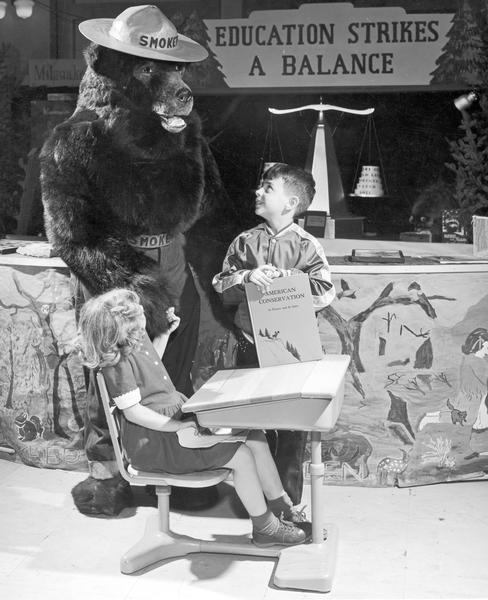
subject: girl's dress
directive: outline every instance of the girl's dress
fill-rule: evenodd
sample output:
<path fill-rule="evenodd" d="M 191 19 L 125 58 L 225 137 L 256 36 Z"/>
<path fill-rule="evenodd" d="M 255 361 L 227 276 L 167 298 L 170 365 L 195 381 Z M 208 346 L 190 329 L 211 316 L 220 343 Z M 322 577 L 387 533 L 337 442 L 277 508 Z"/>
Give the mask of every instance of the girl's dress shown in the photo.
<path fill-rule="evenodd" d="M 184 416 L 180 410 L 187 398 L 176 390 L 168 375 L 149 338 L 145 334 L 141 347 L 127 356 L 121 358 L 115 366 L 103 367 L 102 371 L 109 394 L 121 412 L 121 438 L 123 447 L 132 466 L 137 469 L 148 471 L 158 471 L 178 474 L 219 468 L 223 466 L 232 458 L 242 442 L 241 441 L 220 443 L 207 448 L 185 448 L 179 444 L 176 432 L 156 431 L 133 423 L 125 418 L 122 410 L 139 403 L 166 416 L 181 420 Z"/>

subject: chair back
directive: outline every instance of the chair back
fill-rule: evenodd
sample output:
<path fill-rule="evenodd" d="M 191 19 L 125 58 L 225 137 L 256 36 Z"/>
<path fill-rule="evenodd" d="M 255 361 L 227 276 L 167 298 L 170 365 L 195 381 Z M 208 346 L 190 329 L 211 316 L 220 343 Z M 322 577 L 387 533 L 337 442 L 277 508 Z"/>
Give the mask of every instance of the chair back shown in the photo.
<path fill-rule="evenodd" d="M 116 463 L 120 473 L 123 478 L 132 483 L 133 479 L 127 471 L 127 462 L 124 458 L 124 452 L 121 440 L 121 430 L 118 409 L 109 395 L 103 375 L 100 370 L 96 374 L 96 380 L 100 398 L 105 414 L 110 435 L 115 455 Z"/>

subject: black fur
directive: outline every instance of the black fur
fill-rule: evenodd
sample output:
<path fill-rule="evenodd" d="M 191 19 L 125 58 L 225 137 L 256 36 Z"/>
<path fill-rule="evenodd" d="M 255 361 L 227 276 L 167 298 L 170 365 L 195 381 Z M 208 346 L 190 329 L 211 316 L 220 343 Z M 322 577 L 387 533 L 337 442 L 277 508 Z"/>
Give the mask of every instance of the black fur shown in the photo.
<path fill-rule="evenodd" d="M 432 235 L 432 242 L 442 242 L 442 211 L 448 209 L 458 208 L 458 205 L 454 198 L 452 185 L 445 182 L 441 179 L 439 179 L 424 189 L 412 206 L 409 222 L 418 231 L 429 230 Z"/>
<path fill-rule="evenodd" d="M 128 243 L 130 238 L 139 234 L 185 233 L 202 217 L 208 218 L 217 204 L 221 204 L 225 197 L 215 161 L 202 134 L 199 117 L 192 111 L 193 103 L 191 92 L 182 79 L 182 66 L 174 62 L 154 61 L 128 55 L 91 44 L 85 52 L 87 69 L 82 81 L 76 110 L 70 119 L 56 127 L 44 145 L 41 154 L 41 181 L 46 233 L 56 250 L 90 294 L 98 294 L 116 287 L 130 287 L 139 294 L 146 313 L 148 334 L 152 337 L 167 329 L 166 309 L 170 306 L 178 307 L 178 299 L 165 275 L 164 268 Z M 78 509 L 85 514 L 116 515 L 123 507 L 132 505 L 130 486 L 119 477 L 103 480 L 90 477 L 73 488 L 72 494 Z M 108 435 L 102 419 L 94 417 L 86 431 L 87 456 L 90 435 L 94 432 L 103 441 Z M 183 130 L 170 126 L 166 117 L 177 117 L 187 122 Z"/>
<path fill-rule="evenodd" d="M 117 516 L 123 509 L 134 505 L 134 500 L 130 485 L 119 475 L 109 479 L 98 479 L 90 477 L 76 485 L 71 491 L 74 502 L 78 510 L 83 514 L 92 516 L 96 515 Z"/>
<path fill-rule="evenodd" d="M 92 295 L 117 287 L 130 287 L 140 294 L 146 312 L 148 333 L 153 336 L 167 329 L 165 309 L 178 303 L 159 265 L 129 245 L 128 239 L 136 234 L 185 232 L 202 216 L 209 213 L 222 190 L 217 166 L 202 134 L 199 117 L 193 112 L 191 94 L 176 63 L 149 61 L 91 44 L 86 53 L 88 67 L 81 83 L 77 109 L 70 119 L 55 128 L 41 151 L 41 183 L 47 236 L 59 254 Z M 163 128 L 159 117 L 153 109 L 156 103 L 167 116 L 180 115 L 188 124 L 180 133 L 170 133 Z"/>

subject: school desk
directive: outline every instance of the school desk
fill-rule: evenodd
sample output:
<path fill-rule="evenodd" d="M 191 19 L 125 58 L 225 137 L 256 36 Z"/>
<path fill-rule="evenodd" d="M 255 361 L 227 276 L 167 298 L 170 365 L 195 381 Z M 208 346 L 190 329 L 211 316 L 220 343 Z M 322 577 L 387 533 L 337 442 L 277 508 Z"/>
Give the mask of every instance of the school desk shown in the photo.
<path fill-rule="evenodd" d="M 337 530 L 334 525 L 326 524 L 327 536 L 325 541 L 323 533 L 322 499 L 324 466 L 321 453 L 321 432 L 330 430 L 337 420 L 343 400 L 345 374 L 349 364 L 349 355 L 327 355 L 321 360 L 263 368 L 223 370 L 216 373 L 194 394 L 182 408 L 183 412 L 195 412 L 200 424 L 209 427 L 221 426 L 234 428 L 303 430 L 311 432 L 311 491 L 312 543 L 284 548 L 277 553 L 278 561 L 274 576 L 274 584 L 280 587 L 325 592 L 330 591 L 334 572 L 337 543 Z"/>

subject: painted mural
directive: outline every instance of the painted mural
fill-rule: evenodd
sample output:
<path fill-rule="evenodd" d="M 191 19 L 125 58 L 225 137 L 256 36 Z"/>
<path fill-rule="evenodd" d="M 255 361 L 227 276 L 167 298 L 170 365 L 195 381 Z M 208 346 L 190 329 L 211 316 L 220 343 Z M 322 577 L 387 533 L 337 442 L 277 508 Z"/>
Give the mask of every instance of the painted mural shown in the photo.
<path fill-rule="evenodd" d="M 86 406 L 85 379 L 84 370 L 72 346 L 76 331 L 74 304 L 68 269 L 22 267 L 0 265 L 0 458 L 18 461 L 35 467 L 74 470 L 88 470 L 83 440 L 84 423 L 83 418 Z M 218 370 L 233 366 L 235 341 L 233 334 L 214 320 L 208 303 L 202 301 L 200 338 L 192 375 L 195 388 L 199 387 Z"/>
<path fill-rule="evenodd" d="M 336 301 L 317 316 L 324 351 L 350 354 L 352 358 L 347 380 L 344 405 L 335 429 L 322 437 L 326 484 L 369 486 L 407 486 L 487 477 L 488 465 L 488 273 L 357 274 L 337 275 L 334 281 L 338 291 Z M 0 426 L 0 456 L 38 467 L 87 470 L 83 444 L 83 415 L 85 407 L 85 385 L 83 369 L 70 347 L 76 330 L 69 275 L 66 269 L 41 269 L 0 266 Z M 192 376 L 197 389 L 218 370 L 234 366 L 235 337 L 214 319 L 208 303 L 202 302 L 200 339 Z"/>
<path fill-rule="evenodd" d="M 83 415 L 85 407 L 85 384 L 83 370 L 77 358 L 72 352 L 71 342 L 75 335 L 75 319 L 68 271 L 54 269 L 14 268 L 2 266 L 0 270 L 0 332 L 0 456 L 12 458 L 37 467 L 77 470 L 87 468 L 83 444 Z"/>
<path fill-rule="evenodd" d="M 343 408 L 335 430 L 324 436 L 323 456 L 326 466 L 326 477 L 331 483 L 373 486 L 393 485 L 408 486 L 488 477 L 488 273 L 448 273 L 409 274 L 350 274 L 337 276 L 335 283 L 339 292 L 335 302 L 319 314 L 321 338 L 326 352 L 351 354 L 351 362 Z"/>

